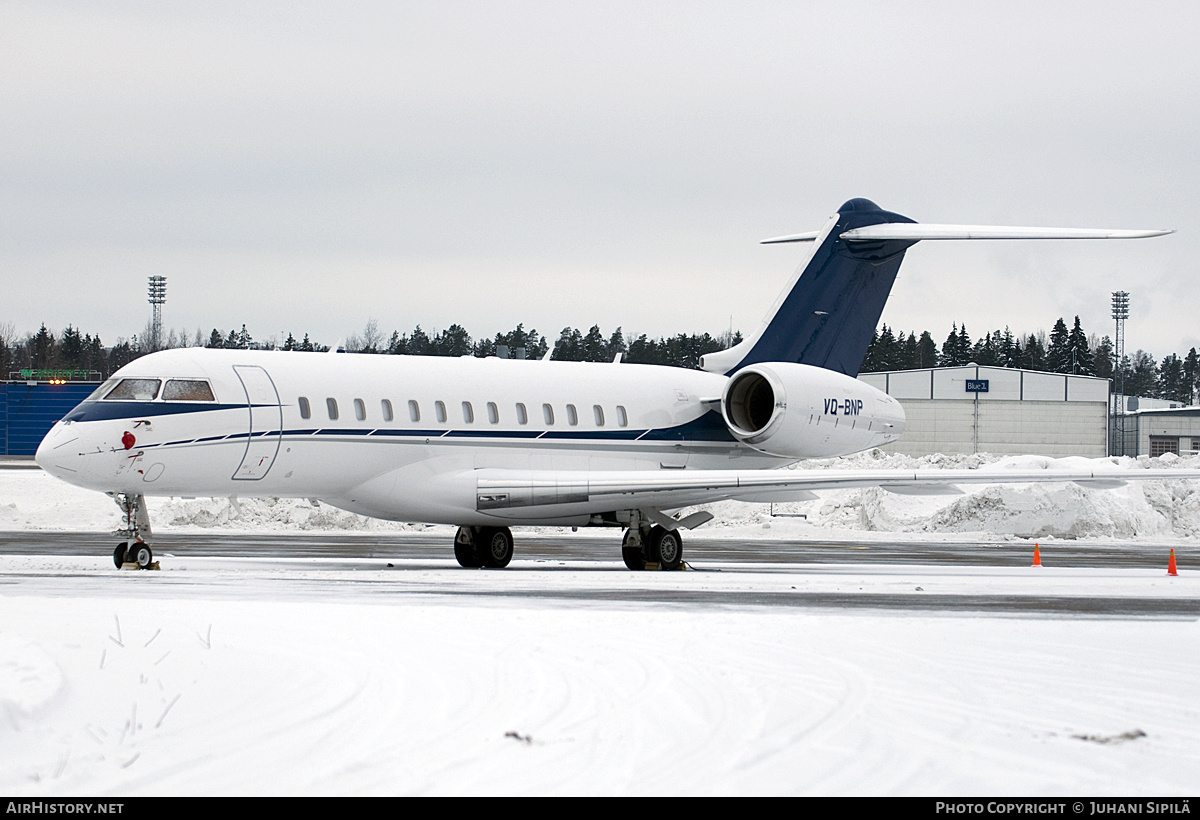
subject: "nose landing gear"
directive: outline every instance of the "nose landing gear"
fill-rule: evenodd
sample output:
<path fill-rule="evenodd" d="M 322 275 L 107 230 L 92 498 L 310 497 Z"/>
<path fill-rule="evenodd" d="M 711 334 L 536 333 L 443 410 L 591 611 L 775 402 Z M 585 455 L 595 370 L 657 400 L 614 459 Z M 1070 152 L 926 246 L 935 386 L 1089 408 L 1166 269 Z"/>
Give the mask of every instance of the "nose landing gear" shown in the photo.
<path fill-rule="evenodd" d="M 114 562 L 117 568 L 158 569 L 160 565 L 154 560 L 152 551 L 147 541 L 152 538 L 152 532 L 144 496 L 140 494 L 132 495 L 121 493 L 116 493 L 111 495 L 124 514 L 124 526 L 115 533 L 127 539 L 118 544 L 113 554 Z"/>
<path fill-rule="evenodd" d="M 114 553 L 114 562 L 117 568 L 121 569 L 128 565 L 132 565 L 139 569 L 157 569 L 158 565 L 153 559 L 152 551 L 149 545 L 139 541 L 131 542 L 122 542 L 118 544 Z"/>

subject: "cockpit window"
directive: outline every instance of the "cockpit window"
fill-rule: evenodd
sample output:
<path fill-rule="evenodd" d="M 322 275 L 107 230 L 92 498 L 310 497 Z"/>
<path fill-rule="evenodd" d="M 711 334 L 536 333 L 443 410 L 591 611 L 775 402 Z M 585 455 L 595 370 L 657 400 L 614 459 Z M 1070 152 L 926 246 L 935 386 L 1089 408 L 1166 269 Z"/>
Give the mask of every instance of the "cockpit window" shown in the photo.
<path fill-rule="evenodd" d="M 104 400 L 143 401 L 151 401 L 157 396 L 162 380 L 154 379 L 139 379 L 127 378 L 121 380 L 116 386 L 104 396 Z"/>
<path fill-rule="evenodd" d="M 117 384 L 119 380 L 110 378 L 104 382 L 89 395 L 85 401 L 96 401 L 101 399 L 113 386 Z"/>
<path fill-rule="evenodd" d="M 162 398 L 166 401 L 215 401 L 215 397 L 208 382 L 202 380 L 172 379 L 166 382 Z"/>

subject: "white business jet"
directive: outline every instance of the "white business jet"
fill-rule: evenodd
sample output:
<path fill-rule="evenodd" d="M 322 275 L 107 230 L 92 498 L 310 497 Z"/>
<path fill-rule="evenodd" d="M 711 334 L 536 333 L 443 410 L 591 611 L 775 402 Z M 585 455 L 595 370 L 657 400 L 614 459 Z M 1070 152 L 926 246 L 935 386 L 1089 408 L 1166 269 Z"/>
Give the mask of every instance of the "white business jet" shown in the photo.
<path fill-rule="evenodd" d="M 805 459 L 845 455 L 894 442 L 904 430 L 905 416 L 897 400 L 855 379 L 906 250 L 921 239 L 1135 238 L 1171 232 L 923 225 L 858 198 L 844 204 L 819 231 L 765 241 L 810 243 L 807 256 L 758 329 L 738 345 L 703 357 L 701 370 L 635 364 L 370 355 L 186 348 L 148 354 L 121 369 L 50 430 L 35 455 L 40 467 L 67 482 L 108 493 L 124 511 L 125 527 L 113 561 L 148 566 L 153 560 L 145 496 L 304 497 L 381 519 L 458 525 L 454 554 L 463 567 L 505 567 L 514 553 L 510 525 L 603 526 L 624 528 L 622 555 L 629 569 L 680 568 L 684 549 L 680 532 L 711 520 L 708 511 L 677 517 L 682 508 L 726 499 L 765 500 L 812 498 L 812 490 L 877 485 L 899 492 L 922 492 L 941 485 L 975 482 L 1077 481 L 1112 487 L 1118 476 L 1101 472 L 771 470 Z M 1137 471 L 1138 478 L 1193 477 L 1187 471 Z"/>

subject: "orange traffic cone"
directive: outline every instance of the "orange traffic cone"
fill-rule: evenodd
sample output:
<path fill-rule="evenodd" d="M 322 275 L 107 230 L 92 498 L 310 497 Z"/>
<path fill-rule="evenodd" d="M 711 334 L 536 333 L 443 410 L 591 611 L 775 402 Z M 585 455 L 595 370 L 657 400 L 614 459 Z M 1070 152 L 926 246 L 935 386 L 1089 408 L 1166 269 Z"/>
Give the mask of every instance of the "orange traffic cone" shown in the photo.
<path fill-rule="evenodd" d="M 1039 545 L 1035 542 L 1035 552 L 1032 567 L 1042 567 L 1042 562 L 1041 564 Z"/>
<path fill-rule="evenodd" d="M 1176 565 L 1176 561 L 1173 548 L 1170 552 L 1168 571 L 1167 574 L 1170 576 L 1178 576 Z"/>

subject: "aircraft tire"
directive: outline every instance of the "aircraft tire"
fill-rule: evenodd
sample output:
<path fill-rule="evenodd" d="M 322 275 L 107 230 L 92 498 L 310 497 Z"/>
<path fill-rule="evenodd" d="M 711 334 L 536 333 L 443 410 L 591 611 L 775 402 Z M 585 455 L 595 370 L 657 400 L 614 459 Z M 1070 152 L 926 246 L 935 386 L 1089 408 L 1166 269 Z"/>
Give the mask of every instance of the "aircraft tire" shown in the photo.
<path fill-rule="evenodd" d="M 476 544 L 473 536 L 467 528 L 459 527 L 454 540 L 454 551 L 456 560 L 464 568 L 478 568 L 483 565 L 476 549 Z"/>
<path fill-rule="evenodd" d="M 513 537 L 510 530 L 506 527 L 495 528 L 491 527 L 484 527 L 480 532 L 478 538 L 478 550 L 482 559 L 483 566 L 490 568 L 502 568 L 507 566 L 513 557 L 514 547 Z"/>
<path fill-rule="evenodd" d="M 121 569 L 126 560 L 128 546 L 128 542 L 122 542 L 117 545 L 113 555 L 115 565 L 117 569 Z"/>
<path fill-rule="evenodd" d="M 635 571 L 640 571 L 645 570 L 646 562 L 645 554 L 641 546 L 637 546 L 631 545 L 632 535 L 632 531 L 626 531 L 623 541 L 622 548 L 622 555 L 624 562 L 628 569 Z"/>
<path fill-rule="evenodd" d="M 647 555 L 647 561 L 658 563 L 662 570 L 676 570 L 682 565 L 683 545 L 681 536 L 677 530 L 671 531 L 659 526 L 655 526 L 651 530 Z"/>
<path fill-rule="evenodd" d="M 153 562 L 153 555 L 150 547 L 146 544 L 142 542 L 136 542 L 133 546 L 132 551 L 134 560 L 141 569 L 147 569 Z"/>

